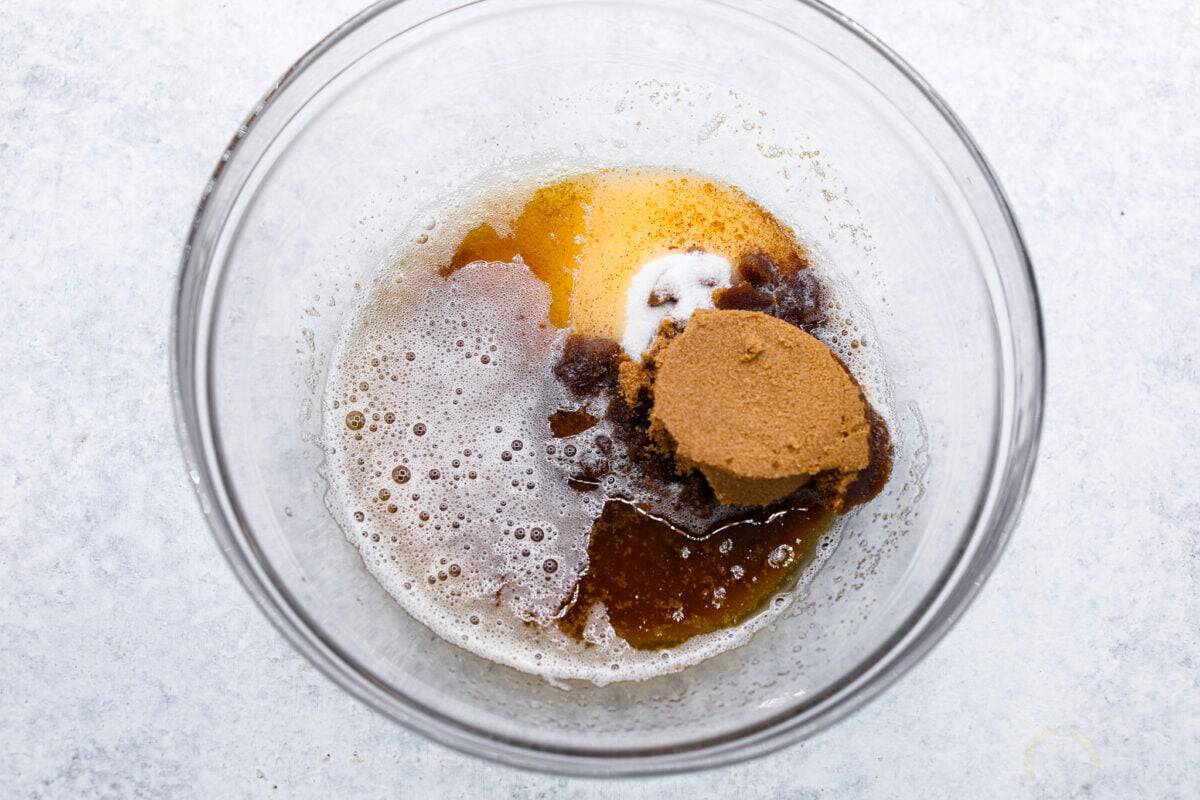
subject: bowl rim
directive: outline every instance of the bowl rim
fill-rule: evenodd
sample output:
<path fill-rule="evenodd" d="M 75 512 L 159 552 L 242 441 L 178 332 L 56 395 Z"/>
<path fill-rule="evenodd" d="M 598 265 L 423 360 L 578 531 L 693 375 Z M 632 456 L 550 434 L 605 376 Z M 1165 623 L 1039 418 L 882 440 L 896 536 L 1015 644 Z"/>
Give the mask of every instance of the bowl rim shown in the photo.
<path fill-rule="evenodd" d="M 211 253 L 197 245 L 216 211 L 209 201 L 250 129 L 273 102 L 307 67 L 365 23 L 408 0 L 378 0 L 331 31 L 290 66 L 255 106 L 222 154 L 203 191 L 184 246 L 176 282 L 170 329 L 170 379 L 176 434 L 195 494 L 218 547 L 248 593 L 289 643 L 329 679 L 377 713 L 457 751 L 498 763 L 554 774 L 608 777 L 670 774 L 731 765 L 781 749 L 828 728 L 874 699 L 915 665 L 946 635 L 980 591 L 1010 539 L 1032 478 L 1044 417 L 1045 389 L 1045 339 L 1040 299 L 1032 264 L 1021 230 L 998 178 L 966 128 L 937 92 L 906 62 L 864 28 L 820 0 L 791 0 L 827 17 L 884 58 L 917 89 L 956 134 L 982 174 L 1009 231 L 1027 293 L 1032 363 L 1013 368 L 1029 381 L 1025 407 L 1014 401 L 1015 420 L 1006 450 L 1011 457 L 998 481 L 996 473 L 1001 463 L 994 451 L 984 497 L 994 502 L 992 531 L 977 530 L 986 502 L 977 505 L 964 529 L 970 532 L 960 550 L 895 633 L 864 658 L 855 669 L 818 694 L 751 725 L 681 745 L 630 749 L 549 747 L 514 737 L 501 736 L 451 717 L 385 685 L 322 633 L 261 555 L 225 481 L 218 433 L 200 413 L 195 380 L 198 310 L 207 282 Z M 485 0 L 467 0 L 445 14 Z M 953 580 L 957 572 L 975 576 L 970 581 Z"/>

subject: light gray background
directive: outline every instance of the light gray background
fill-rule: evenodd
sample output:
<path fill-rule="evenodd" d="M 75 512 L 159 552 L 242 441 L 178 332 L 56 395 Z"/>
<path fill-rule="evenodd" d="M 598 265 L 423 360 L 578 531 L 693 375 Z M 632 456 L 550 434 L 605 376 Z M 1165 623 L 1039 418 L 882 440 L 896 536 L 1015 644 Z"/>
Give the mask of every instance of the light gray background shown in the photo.
<path fill-rule="evenodd" d="M 934 653 L 877 702 L 823 736 L 757 763 L 697 776 L 616 783 L 538 777 L 464 758 L 397 728 L 347 697 L 291 650 L 253 606 L 210 540 L 177 454 L 167 388 L 167 325 L 178 254 L 198 195 L 221 149 L 259 95 L 305 49 L 358 8 L 359 1 L 150 2 L 0 0 L 0 797 L 547 797 L 935 798 L 1196 797 L 1200 790 L 1200 80 L 1200 1 L 846 0 L 841 6 L 921 71 L 965 120 L 1005 183 L 1028 238 L 1042 287 L 1049 345 L 1049 402 L 1042 456 L 1022 523 L 997 571 L 973 607 Z"/>

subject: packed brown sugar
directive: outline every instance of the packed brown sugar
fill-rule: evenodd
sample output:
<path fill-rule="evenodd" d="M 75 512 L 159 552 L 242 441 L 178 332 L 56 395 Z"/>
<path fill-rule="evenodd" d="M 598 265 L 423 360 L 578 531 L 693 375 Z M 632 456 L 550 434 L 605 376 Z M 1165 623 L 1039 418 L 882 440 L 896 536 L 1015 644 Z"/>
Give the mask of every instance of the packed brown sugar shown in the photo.
<path fill-rule="evenodd" d="M 656 361 L 652 424 L 667 435 L 681 468 L 694 467 L 702 471 L 720 502 L 732 505 L 766 505 L 786 496 L 822 472 L 853 475 L 869 465 L 869 427 L 861 391 L 837 358 L 821 341 L 796 327 L 761 312 L 701 310 L 692 317 L 683 333 L 670 341 Z"/>

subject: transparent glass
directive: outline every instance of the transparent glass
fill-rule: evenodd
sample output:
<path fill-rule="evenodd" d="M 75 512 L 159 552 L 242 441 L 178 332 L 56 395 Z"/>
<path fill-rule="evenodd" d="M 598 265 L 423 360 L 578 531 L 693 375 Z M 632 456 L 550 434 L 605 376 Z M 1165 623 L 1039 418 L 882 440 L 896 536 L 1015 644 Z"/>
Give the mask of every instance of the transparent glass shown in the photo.
<path fill-rule="evenodd" d="M 975 594 L 1003 549 L 1030 480 L 1041 419 L 1043 359 L 1037 292 L 1020 234 L 995 178 L 963 128 L 927 85 L 888 50 L 844 17 L 813 1 L 408 0 L 376 4 L 331 34 L 285 74 L 239 129 L 206 187 L 183 259 L 174 324 L 173 379 L 181 442 L 202 505 L 222 551 L 258 603 L 295 646 L 333 680 L 376 710 L 449 746 L 511 764 L 579 774 L 639 774 L 708 767 L 748 758 L 806 737 L 849 713 L 890 684 L 942 636 Z M 677 674 L 637 683 L 559 687 L 462 652 L 408 617 L 372 578 L 325 508 L 320 441 L 321 389 L 344 315 L 381 265 L 423 227 L 423 210 L 481 183 L 549 165 L 662 165 L 706 173 L 741 187 L 798 230 L 870 321 L 890 379 L 885 403 L 898 445 L 893 479 L 882 497 L 842 519 L 839 549 L 783 617 L 744 646 Z"/>

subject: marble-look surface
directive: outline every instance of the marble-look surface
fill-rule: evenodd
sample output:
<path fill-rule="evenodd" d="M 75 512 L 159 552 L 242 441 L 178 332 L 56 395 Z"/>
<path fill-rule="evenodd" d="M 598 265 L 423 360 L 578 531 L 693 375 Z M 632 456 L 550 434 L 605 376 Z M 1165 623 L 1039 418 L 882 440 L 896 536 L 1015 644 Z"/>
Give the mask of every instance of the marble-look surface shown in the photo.
<path fill-rule="evenodd" d="M 964 0 L 917 3 L 845 0 L 843 9 L 909 59 L 963 117 L 1007 186 L 1038 266 L 1049 340 L 1049 402 L 1042 456 L 1026 512 L 1008 552 L 976 603 L 935 652 L 882 698 L 823 736 L 762 761 L 709 774 L 618 784 L 534 776 L 461 757 L 375 716 L 332 685 L 289 647 L 254 607 L 211 542 L 176 451 L 167 386 L 167 322 L 178 254 L 196 199 L 217 155 L 256 98 L 296 56 L 355 10 L 361 0 L 267 0 L 215 3 L 0 0 L 0 751 L 0 798 L 339 797 L 697 798 L 714 793 L 757 798 L 1191 798 L 1200 793 L 1200 173 L 1200 2 L 1187 0 L 1123 3 Z"/>

